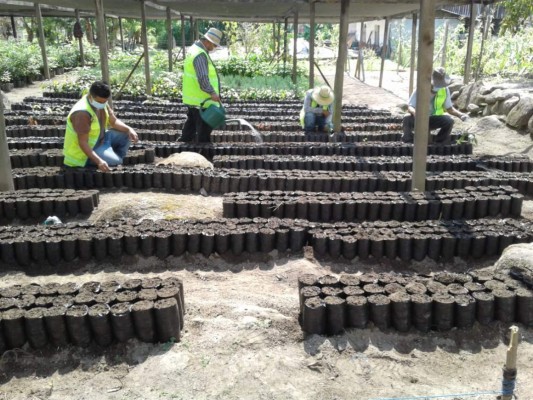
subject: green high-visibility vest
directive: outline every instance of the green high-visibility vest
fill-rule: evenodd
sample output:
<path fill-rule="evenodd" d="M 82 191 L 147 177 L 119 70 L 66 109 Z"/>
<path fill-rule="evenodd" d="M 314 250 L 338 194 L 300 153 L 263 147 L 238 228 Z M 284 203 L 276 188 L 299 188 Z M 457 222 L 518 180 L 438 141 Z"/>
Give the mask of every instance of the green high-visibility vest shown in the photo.
<path fill-rule="evenodd" d="M 444 106 L 445 101 L 447 96 L 446 92 L 446 88 L 442 88 L 437 91 L 437 92 L 434 99 L 434 111 L 433 115 L 443 115 L 445 111 Z"/>
<path fill-rule="evenodd" d="M 91 117 L 91 123 L 88 141 L 90 147 L 93 148 L 96 144 L 100 135 L 101 130 L 100 123 L 96 114 L 92 107 L 90 105 L 86 94 L 73 107 L 68 115 L 63 149 L 64 157 L 64 164 L 73 167 L 84 167 L 88 158 L 79 145 L 78 135 L 74 129 L 71 119 L 71 115 L 75 112 L 80 111 L 85 111 L 89 113 Z M 109 114 L 106 106 L 105 111 L 106 116 L 104 129 L 109 126 Z"/>
<path fill-rule="evenodd" d="M 187 56 L 184 62 L 184 69 L 182 87 L 183 85 L 182 94 L 183 103 L 192 106 L 198 106 L 206 99 L 210 98 L 210 94 L 202 90 L 199 83 L 193 63 L 195 58 L 199 55 L 203 53 L 206 55 L 208 62 L 208 78 L 216 93 L 219 94 L 220 90 L 218 75 L 214 66 L 207 52 L 198 45 L 194 44 L 190 48 Z M 208 101 L 203 106 L 207 108 L 212 102 Z"/>
<path fill-rule="evenodd" d="M 305 111 L 304 107 L 302 105 L 302 108 L 300 112 L 300 124 L 302 128 L 304 127 Z M 318 105 L 318 103 L 316 101 L 312 100 L 311 102 L 311 106 L 312 108 L 316 108 Z M 322 106 L 323 111 L 327 111 L 329 108 L 329 106 Z"/>

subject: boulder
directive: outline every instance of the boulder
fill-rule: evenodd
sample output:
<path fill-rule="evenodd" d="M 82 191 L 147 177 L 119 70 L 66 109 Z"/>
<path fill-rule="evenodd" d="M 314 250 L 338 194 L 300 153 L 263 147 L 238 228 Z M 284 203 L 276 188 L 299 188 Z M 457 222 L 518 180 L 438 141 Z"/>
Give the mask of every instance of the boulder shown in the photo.
<path fill-rule="evenodd" d="M 478 119 L 475 124 L 468 128 L 468 133 L 481 134 L 485 132 L 492 130 L 496 130 L 501 129 L 506 125 L 502 122 L 495 116 L 489 116 Z"/>
<path fill-rule="evenodd" d="M 453 94 L 455 92 L 460 92 L 465 85 L 464 84 L 462 81 L 452 81 L 452 82 L 448 87 L 449 91 Z"/>
<path fill-rule="evenodd" d="M 213 169 L 213 164 L 200 154 L 192 152 L 184 152 L 180 153 L 175 153 L 157 163 L 157 165 L 173 165 L 181 167 L 190 168 L 208 168 Z"/>
<path fill-rule="evenodd" d="M 502 94 L 503 96 L 503 90 L 499 89 L 497 89 L 485 96 L 485 100 L 487 104 L 491 105 L 495 103 L 500 100 L 503 100 Z"/>
<path fill-rule="evenodd" d="M 487 106 L 483 108 L 482 115 L 484 117 L 489 116 L 493 114 L 494 114 L 492 110 L 492 106 Z"/>
<path fill-rule="evenodd" d="M 509 246 L 504 251 L 502 255 L 495 265 L 496 272 L 503 273 L 507 273 L 533 287 L 533 243 L 522 243 Z"/>
<path fill-rule="evenodd" d="M 484 102 L 484 96 L 480 93 L 487 88 L 482 81 L 478 81 L 468 85 L 463 88 L 459 96 L 455 102 L 456 106 L 461 110 L 466 110 L 466 107 L 471 103 L 480 104 L 478 103 Z"/>
<path fill-rule="evenodd" d="M 533 116 L 529 119 L 528 126 L 528 132 L 533 134 Z"/>
<path fill-rule="evenodd" d="M 472 115 L 476 115 L 481 111 L 481 107 L 475 104 L 472 103 L 467 106 L 467 111 Z"/>
<path fill-rule="evenodd" d="M 522 129 L 526 128 L 529 120 L 533 115 L 533 97 L 527 96 L 523 96 L 515 106 L 511 110 L 507 115 L 507 124 L 515 128 Z"/>
<path fill-rule="evenodd" d="M 454 91 L 452 92 L 451 93 L 451 100 L 454 101 L 460 96 L 460 92 L 458 91 Z"/>
<path fill-rule="evenodd" d="M 515 96 L 514 96 L 510 98 L 502 102 L 502 103 L 499 109 L 500 110 L 499 114 L 505 115 L 509 114 L 509 113 L 514 106 L 519 102 L 520 98 L 521 97 Z"/>

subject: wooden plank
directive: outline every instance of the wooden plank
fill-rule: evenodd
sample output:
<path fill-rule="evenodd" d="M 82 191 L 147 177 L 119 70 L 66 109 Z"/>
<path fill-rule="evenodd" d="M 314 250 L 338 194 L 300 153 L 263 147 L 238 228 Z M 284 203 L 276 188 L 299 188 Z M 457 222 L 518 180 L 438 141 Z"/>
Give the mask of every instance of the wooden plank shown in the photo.
<path fill-rule="evenodd" d="M 381 89 L 383 79 L 386 56 L 388 49 L 389 24 L 390 20 L 386 17 L 385 22 L 384 36 L 383 43 L 381 53 L 381 64 L 380 71 L 379 86 Z"/>
<path fill-rule="evenodd" d="M 110 78 L 108 58 L 107 40 L 105 38 L 105 24 L 104 17 L 103 0 L 95 0 L 96 16 L 97 27 L 99 43 L 100 62 L 102 74 L 102 80 L 108 83 L 110 82 Z"/>
<path fill-rule="evenodd" d="M 417 31 L 417 13 L 412 13 L 412 25 L 411 48 L 410 68 L 409 89 L 409 97 L 413 93 L 414 81 L 414 75 L 416 60 L 416 47 L 417 41 L 416 43 Z"/>
<path fill-rule="evenodd" d="M 35 3 L 35 15 L 37 20 L 38 28 L 39 44 L 41 49 L 41 53 L 43 62 L 44 75 L 46 79 L 50 79 L 50 73 L 48 63 L 44 33 L 42 17 L 41 11 L 41 7 L 39 3 Z"/>
<path fill-rule="evenodd" d="M 334 93 L 335 97 L 333 111 L 333 122 L 334 132 L 338 133 L 341 129 L 342 95 L 343 97 L 344 68 L 347 56 L 347 43 L 349 18 L 349 10 L 350 0 L 341 0 L 340 26 L 339 29 L 339 39 L 338 56 L 336 66 L 334 89 Z"/>
<path fill-rule="evenodd" d="M 150 69 L 149 50 L 147 34 L 146 19 L 145 0 L 140 0 L 141 14 L 141 35 L 143 43 L 145 62 L 144 60 L 145 78 L 145 91 L 146 95 L 151 95 L 152 89 Z"/>
<path fill-rule="evenodd" d="M 470 20 L 468 37 L 467 46 L 467 51 L 465 60 L 464 73 L 464 84 L 468 84 L 470 82 L 471 74 L 472 52 L 473 48 L 473 44 L 475 29 L 475 24 L 477 11 L 477 7 L 472 2 L 470 6 Z"/>
<path fill-rule="evenodd" d="M 310 28 L 309 51 L 309 88 L 313 88 L 315 84 L 314 81 L 314 64 L 315 42 L 315 0 L 310 0 Z"/>

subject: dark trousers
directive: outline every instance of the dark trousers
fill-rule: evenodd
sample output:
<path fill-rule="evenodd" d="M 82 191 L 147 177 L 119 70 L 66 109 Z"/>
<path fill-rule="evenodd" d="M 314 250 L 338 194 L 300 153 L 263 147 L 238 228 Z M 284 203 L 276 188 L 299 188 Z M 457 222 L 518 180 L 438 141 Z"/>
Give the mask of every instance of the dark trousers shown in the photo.
<path fill-rule="evenodd" d="M 434 141 L 437 143 L 443 143 L 449 141 L 452 130 L 454 124 L 454 120 L 448 115 L 435 115 L 429 117 L 429 130 L 440 129 L 436 136 Z M 404 117 L 403 122 L 403 135 L 402 140 L 407 143 L 412 142 L 414 138 L 413 133 L 415 125 L 415 116 L 409 114 Z"/>
<path fill-rule="evenodd" d="M 195 107 L 189 107 L 187 114 L 187 119 L 182 130 L 182 134 L 179 141 L 186 142 L 210 143 L 210 135 L 213 129 L 212 127 L 211 127 L 203 121 L 200 115 L 199 109 Z"/>

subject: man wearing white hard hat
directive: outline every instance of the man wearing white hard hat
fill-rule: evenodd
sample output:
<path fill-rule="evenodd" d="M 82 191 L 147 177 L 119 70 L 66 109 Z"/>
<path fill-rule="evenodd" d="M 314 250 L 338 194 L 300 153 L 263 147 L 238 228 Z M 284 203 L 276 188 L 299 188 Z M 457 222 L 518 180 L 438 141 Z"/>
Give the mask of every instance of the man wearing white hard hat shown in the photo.
<path fill-rule="evenodd" d="M 306 133 L 312 133 L 318 130 L 318 132 L 330 132 L 332 128 L 332 116 L 333 112 L 332 108 L 334 99 L 333 91 L 326 85 L 307 90 L 304 100 L 303 106 L 300 112 L 300 122 Z"/>
<path fill-rule="evenodd" d="M 200 143 L 209 143 L 211 133 L 213 128 L 203 121 L 200 115 L 199 107 L 206 108 L 213 104 L 220 106 L 220 83 L 217 71 L 209 55 L 209 53 L 219 46 L 222 38 L 222 32 L 215 28 L 210 28 L 204 35 L 189 48 L 187 56 L 184 62 L 184 67 L 182 87 L 182 93 L 183 103 L 188 106 L 187 119 L 184 125 L 180 140 L 184 142 L 192 142 L 196 140 Z"/>
<path fill-rule="evenodd" d="M 437 144 L 450 144 L 450 137 L 454 123 L 453 119 L 450 115 L 456 116 L 462 120 L 466 120 L 468 116 L 460 112 L 454 108 L 451 100 L 451 96 L 448 87 L 451 81 L 444 68 L 440 67 L 432 71 L 431 90 L 429 130 L 436 129 L 440 129 L 433 141 Z M 409 100 L 408 113 L 403 120 L 403 134 L 402 141 L 406 143 L 413 143 L 414 139 L 413 133 L 414 129 L 416 109 L 416 97 L 417 93 L 415 89 Z M 451 114 L 445 115 L 445 113 Z"/>

